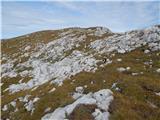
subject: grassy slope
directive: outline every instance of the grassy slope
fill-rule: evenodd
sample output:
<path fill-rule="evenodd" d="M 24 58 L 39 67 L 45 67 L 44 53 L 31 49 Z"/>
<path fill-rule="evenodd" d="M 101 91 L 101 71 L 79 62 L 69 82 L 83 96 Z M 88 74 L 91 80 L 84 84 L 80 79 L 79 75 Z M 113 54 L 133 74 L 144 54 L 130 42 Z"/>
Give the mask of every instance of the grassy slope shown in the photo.
<path fill-rule="evenodd" d="M 95 73 L 82 72 L 72 77 L 64 82 L 63 86 L 57 88 L 54 92 L 50 93 L 48 91 L 57 86 L 47 83 L 37 88 L 35 91 L 27 90 L 12 94 L 10 94 L 7 92 L 2 92 L 2 106 L 8 103 L 21 96 L 28 94 L 33 95 L 30 97 L 40 97 L 40 99 L 35 105 L 35 111 L 31 116 L 29 112 L 27 112 L 24 107 L 22 102 L 17 101 L 17 106 L 20 111 L 14 112 L 13 106 L 10 106 L 9 110 L 5 112 L 2 111 L 2 119 L 8 118 L 9 115 L 12 120 L 37 120 L 41 118 L 45 114 L 44 111 L 47 107 L 53 108 L 49 112 L 53 111 L 60 106 L 64 106 L 73 102 L 74 101 L 71 96 L 70 93 L 75 91 L 76 86 L 81 86 L 88 85 L 84 92 L 87 93 L 91 91 L 93 92 L 105 88 L 111 89 L 112 84 L 116 82 L 118 83 L 117 86 L 122 90 L 119 92 L 113 89 L 112 90 L 114 94 L 114 99 L 111 105 L 109 110 L 111 114 L 110 119 L 113 120 L 158 120 L 160 117 L 160 96 L 155 95 L 155 92 L 160 92 L 160 74 L 154 71 L 158 68 L 160 68 L 160 55 L 156 55 L 160 52 L 155 52 L 144 54 L 143 48 L 139 48 L 129 53 L 123 54 L 118 54 L 114 57 L 110 58 L 114 63 L 110 64 L 103 68 L 99 68 Z M 96 106 L 88 106 L 80 105 L 68 118 L 75 120 L 81 120 L 81 119 L 85 120 L 92 119 L 91 114 Z M 2 53 L 8 53 L 15 52 L 19 49 L 11 49 L 4 47 L 8 44 L 14 44 L 18 46 L 16 41 L 2 42 Z M 10 84 L 17 83 L 21 78 L 13 78 L 8 80 L 1 80 L 4 84 L 2 87 L 2 91 Z M 131 67 L 131 71 L 121 73 L 116 70 L 119 67 L 127 67 Z M 152 59 L 153 60 L 153 64 L 152 68 L 151 68 L 143 63 Z M 143 72 L 144 74 L 136 76 L 131 75 L 132 72 Z M 34 45 L 38 41 L 32 41 L 35 39 L 37 40 L 37 36 L 36 38 L 33 37 L 30 41 Z M 116 62 L 117 58 L 122 58 L 122 62 Z M 156 108 L 152 107 L 149 103 L 150 102 L 158 107 Z M 90 84 L 92 80 L 95 84 Z M 45 38 L 48 35 L 44 35 Z M 107 81 L 104 83 L 103 81 Z M 84 49 L 83 48 L 78 49 Z"/>

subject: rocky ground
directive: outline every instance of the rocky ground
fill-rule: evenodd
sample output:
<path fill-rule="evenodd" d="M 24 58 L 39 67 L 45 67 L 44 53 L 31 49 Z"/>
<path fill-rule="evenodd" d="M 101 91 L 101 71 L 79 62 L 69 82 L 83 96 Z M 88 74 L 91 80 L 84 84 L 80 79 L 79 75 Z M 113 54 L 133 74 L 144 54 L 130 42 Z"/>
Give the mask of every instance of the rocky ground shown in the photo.
<path fill-rule="evenodd" d="M 58 30 L 42 31 L 15 38 L 2 41 L 1 74 L 1 78 L 2 120 L 38 120 L 40 119 L 45 120 L 51 119 L 54 120 L 62 120 L 66 119 L 73 120 L 136 120 L 158 120 L 160 117 L 160 26 L 156 25 L 142 30 L 135 30 L 123 33 L 114 33 L 108 29 L 103 27 L 79 28 L 70 28 Z"/>

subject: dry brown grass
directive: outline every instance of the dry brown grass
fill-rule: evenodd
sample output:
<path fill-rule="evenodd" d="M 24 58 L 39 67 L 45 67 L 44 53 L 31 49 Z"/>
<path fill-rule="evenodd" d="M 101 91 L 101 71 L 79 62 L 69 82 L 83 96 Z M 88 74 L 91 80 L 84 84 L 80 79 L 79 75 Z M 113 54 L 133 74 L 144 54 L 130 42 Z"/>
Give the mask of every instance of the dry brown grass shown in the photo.
<path fill-rule="evenodd" d="M 52 112 L 58 107 L 62 107 L 71 103 L 75 100 L 71 97 L 71 93 L 74 92 L 77 86 L 82 86 L 87 85 L 87 88 L 85 88 L 84 93 L 93 92 L 97 91 L 101 89 L 110 89 L 113 91 L 114 99 L 109 109 L 110 115 L 110 120 L 159 120 L 160 116 L 160 96 L 155 95 L 155 92 L 160 92 L 160 74 L 154 71 L 158 68 L 160 68 L 160 56 L 157 55 L 159 52 L 152 52 L 144 55 L 143 48 L 139 48 L 129 53 L 123 54 L 118 54 L 114 57 L 105 56 L 110 58 L 113 62 L 103 68 L 99 68 L 95 73 L 82 72 L 76 75 L 65 81 L 61 87 L 57 87 L 49 82 L 39 86 L 36 90 L 32 91 L 31 89 L 23 91 L 18 92 L 13 94 L 9 94 L 9 92 L 3 92 L 9 85 L 16 83 L 21 79 L 19 76 L 15 78 L 10 78 L 2 79 L 3 84 L 2 88 L 2 106 L 22 96 L 31 95 L 30 99 L 36 97 L 40 97 L 40 99 L 35 105 L 35 110 L 32 115 L 26 111 L 22 102 L 17 101 L 17 106 L 19 111 L 13 113 L 14 109 L 11 105 L 8 111 L 4 112 L 2 110 L 2 118 L 4 120 L 10 116 L 10 120 L 39 120 L 42 116 L 46 114 L 44 111 L 47 107 L 51 107 L 51 110 L 48 112 Z M 31 51 L 36 46 L 37 40 L 46 43 L 58 37 L 57 33 L 60 31 L 45 31 L 43 32 L 29 35 L 27 38 L 24 36 L 16 38 L 12 40 L 2 42 L 2 53 L 9 54 L 12 56 L 13 53 L 17 53 L 21 52 L 19 49 L 20 41 L 24 41 L 24 43 L 28 43 L 32 46 Z M 73 120 L 91 120 L 92 118 L 91 113 L 93 112 L 94 106 L 89 106 L 81 105 L 76 108 L 72 114 L 68 117 Z M 87 36 L 87 41 L 81 44 L 81 46 L 77 49 L 84 50 L 84 45 L 95 39 L 95 38 L 91 36 Z M 128 67 L 128 65 L 132 69 L 127 72 L 123 72 L 121 73 L 116 70 L 119 67 Z M 116 82 L 121 91 L 117 91 L 111 88 L 112 84 Z M 153 63 L 152 68 L 151 68 L 143 63 L 146 62 L 152 59 Z M 136 76 L 131 75 L 132 72 L 143 73 Z M 105 55 L 100 56 L 95 56 L 99 59 L 104 59 Z M 54 92 L 50 93 L 49 92 L 54 86 L 56 89 Z M 117 62 L 117 58 L 121 58 L 123 62 Z M 155 108 L 149 104 L 149 102 L 157 106 Z M 30 78 L 27 78 L 23 81 L 27 82 Z M 10 49 L 9 45 L 14 45 Z M 25 57 L 23 61 L 28 60 Z M 90 81 L 94 81 L 93 85 Z M 74 80 L 73 84 L 70 83 Z M 67 32 L 67 29 L 63 30 Z M 70 54 L 71 50 L 70 52 L 66 55 Z"/>

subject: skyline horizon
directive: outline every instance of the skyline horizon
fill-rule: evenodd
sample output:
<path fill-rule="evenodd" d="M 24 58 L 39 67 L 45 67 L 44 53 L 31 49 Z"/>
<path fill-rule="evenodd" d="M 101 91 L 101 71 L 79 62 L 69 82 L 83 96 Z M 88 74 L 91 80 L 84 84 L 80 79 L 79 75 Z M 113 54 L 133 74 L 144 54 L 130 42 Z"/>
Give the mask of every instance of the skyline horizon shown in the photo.
<path fill-rule="evenodd" d="M 160 25 L 160 24 L 154 24 L 156 25 L 151 25 L 146 27 L 135 29 L 133 29 L 121 32 L 117 32 L 113 31 L 109 28 L 105 26 L 97 26 L 83 27 L 79 27 L 77 26 L 73 27 L 75 26 L 61 28 L 53 29 L 44 29 L 36 31 L 33 31 L 28 33 L 24 33 L 24 34 L 13 37 L 7 38 L 1 38 L 1 40 L 5 40 L 12 39 L 19 37 L 24 36 L 31 34 L 33 34 L 39 32 L 45 31 L 49 31 L 52 30 L 50 31 L 54 30 L 52 31 L 56 30 L 60 30 L 74 28 L 82 28 L 80 29 L 86 28 L 99 27 L 101 27 L 108 28 L 111 32 L 116 33 L 123 33 L 132 31 L 137 30 L 141 30 L 152 27 Z"/>
<path fill-rule="evenodd" d="M 147 27 L 156 25 L 160 24 L 160 1 L 116 1 L 118 2 L 104 1 L 99 2 L 97 1 L 52 1 L 13 1 L 12 2 L 6 1 L 2 1 L 1 4 L 2 12 L 1 16 L 2 20 L 1 25 L 2 25 L 1 34 L 1 39 L 7 39 L 12 38 L 39 31 L 48 30 L 54 30 L 72 27 L 90 27 L 101 26 L 109 28 L 112 32 L 124 32 L 139 29 L 143 29 Z"/>

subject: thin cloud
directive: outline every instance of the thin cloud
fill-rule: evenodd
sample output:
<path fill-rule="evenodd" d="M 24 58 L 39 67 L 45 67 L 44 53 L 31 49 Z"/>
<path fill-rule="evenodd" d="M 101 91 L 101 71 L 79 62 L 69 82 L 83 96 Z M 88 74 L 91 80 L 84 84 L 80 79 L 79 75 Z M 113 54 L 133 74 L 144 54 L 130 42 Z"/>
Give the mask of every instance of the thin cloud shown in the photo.
<path fill-rule="evenodd" d="M 57 29 L 67 27 L 72 27 L 77 26 L 82 27 L 99 26 L 103 26 L 107 27 L 113 31 L 118 32 L 126 31 L 134 29 L 142 28 L 156 24 L 160 24 L 160 2 L 156 1 L 152 2 L 146 2 L 148 1 L 142 2 L 108 2 L 104 1 L 98 2 L 99 1 L 93 2 L 89 1 L 85 2 L 77 1 L 79 2 L 68 1 L 70 2 L 58 1 L 49 1 L 45 2 L 2 2 L 2 38 L 14 37 L 23 34 L 29 33 L 33 31 L 37 31 L 45 29 Z"/>

